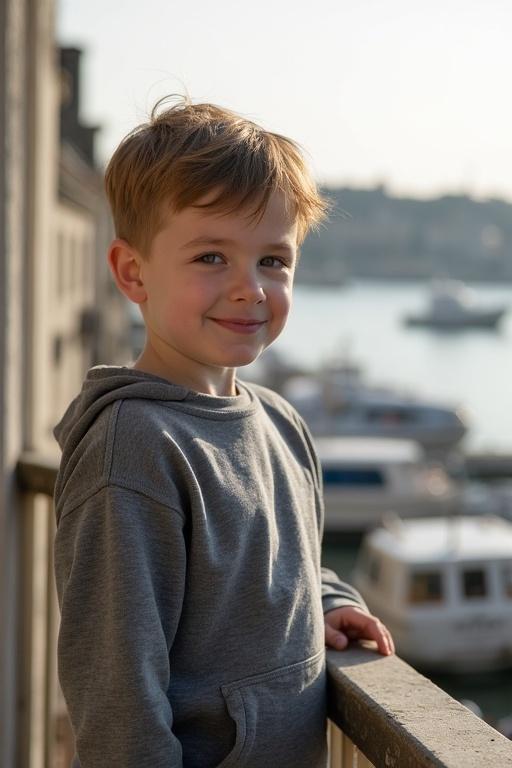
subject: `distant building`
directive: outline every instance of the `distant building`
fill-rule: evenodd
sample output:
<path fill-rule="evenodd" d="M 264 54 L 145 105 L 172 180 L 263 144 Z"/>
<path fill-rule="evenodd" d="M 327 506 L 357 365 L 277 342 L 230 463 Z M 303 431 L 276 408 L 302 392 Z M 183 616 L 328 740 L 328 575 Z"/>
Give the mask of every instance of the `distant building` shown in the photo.
<path fill-rule="evenodd" d="M 302 249 L 300 270 L 304 276 L 314 272 L 317 282 L 340 269 L 349 277 L 396 279 L 429 279 L 433 277 L 450 277 L 467 280 L 512 281 L 512 204 L 497 200 L 476 200 L 464 195 L 449 195 L 427 200 L 392 197 L 382 186 L 371 189 L 340 188 L 325 190 L 335 205 L 329 222 L 307 238 Z"/>
<path fill-rule="evenodd" d="M 94 364 L 128 362 L 130 355 L 129 319 L 125 300 L 118 292 L 111 278 L 105 258 L 108 245 L 112 237 L 110 218 L 103 190 L 103 175 L 96 166 L 94 141 L 99 127 L 85 125 L 80 118 L 80 60 L 82 53 L 78 48 L 60 48 L 60 76 L 61 92 L 58 191 L 51 260 L 52 278 L 50 288 L 55 309 L 51 314 L 52 358 L 51 362 L 53 399 L 54 406 L 49 421 L 54 425 L 62 413 L 63 406 L 78 392 L 85 371 Z"/>
<path fill-rule="evenodd" d="M 54 605 L 51 565 L 53 513 L 42 495 L 20 492 L 15 470 L 20 457 L 34 451 L 45 457 L 58 456 L 51 429 L 78 388 L 87 367 L 97 362 L 125 362 L 130 355 L 127 317 L 124 303 L 112 286 L 105 263 L 105 251 L 112 232 L 102 190 L 102 175 L 95 163 L 94 140 L 97 129 L 80 122 L 79 50 L 69 48 L 59 53 L 54 40 L 54 0 L 4 0 L 0 5 L 0 252 L 0 767 L 5 768 L 34 768 L 47 765 L 48 746 L 55 733 L 57 695 L 53 643 L 47 616 Z"/>

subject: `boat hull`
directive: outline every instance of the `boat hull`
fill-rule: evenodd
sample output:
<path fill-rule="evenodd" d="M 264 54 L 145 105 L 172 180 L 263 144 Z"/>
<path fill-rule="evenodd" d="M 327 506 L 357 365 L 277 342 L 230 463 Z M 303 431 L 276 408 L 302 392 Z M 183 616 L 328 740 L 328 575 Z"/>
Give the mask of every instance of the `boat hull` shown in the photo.
<path fill-rule="evenodd" d="M 381 524 L 384 518 L 390 514 L 397 515 L 403 519 L 419 518 L 444 515 L 459 512 L 462 504 L 461 493 L 455 492 L 440 499 L 429 497 L 407 496 L 398 498 L 384 492 L 375 495 L 365 494 L 361 495 L 331 492 L 325 492 L 324 497 L 325 512 L 324 525 L 325 533 L 364 533 Z"/>
<path fill-rule="evenodd" d="M 458 317 L 444 317 L 437 315 L 409 315 L 404 318 L 404 322 L 408 326 L 428 327 L 440 330 L 462 330 L 474 328 L 489 329 L 494 329 L 504 316 L 506 309 L 501 307 L 500 309 L 465 314 Z"/>
<path fill-rule="evenodd" d="M 415 440 L 427 450 L 432 451 L 446 451 L 458 444 L 467 432 L 467 428 L 462 422 L 455 419 L 445 426 L 420 424 L 413 424 L 401 423 L 392 419 L 371 423 L 340 418 L 335 415 L 330 415 L 330 419 L 326 417 L 324 421 L 305 418 L 315 436 L 365 437 Z"/>
<path fill-rule="evenodd" d="M 393 615 L 387 615 L 382 604 L 372 604 L 371 599 L 369 603 L 370 610 L 376 612 L 389 629 L 394 639 L 398 654 L 414 666 L 420 669 L 457 674 L 478 673 L 512 669 L 512 612 L 507 615 L 485 611 L 472 617 L 464 616 L 453 616 L 448 620 L 446 616 L 436 619 L 431 616 L 424 621 L 416 620 L 414 626 Z"/>

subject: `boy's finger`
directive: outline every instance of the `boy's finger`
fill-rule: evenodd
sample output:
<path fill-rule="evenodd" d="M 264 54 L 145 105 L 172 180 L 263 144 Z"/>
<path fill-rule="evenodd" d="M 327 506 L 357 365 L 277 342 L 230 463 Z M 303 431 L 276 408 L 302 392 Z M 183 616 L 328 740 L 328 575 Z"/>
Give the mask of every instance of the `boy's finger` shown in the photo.
<path fill-rule="evenodd" d="M 392 654 L 396 653 L 395 652 L 395 647 L 392 635 L 391 634 L 387 628 L 386 629 L 386 630 L 389 642 L 390 649 Z"/>
<path fill-rule="evenodd" d="M 391 655 L 394 651 L 394 645 L 390 634 L 386 627 L 378 620 L 368 624 L 367 633 L 370 639 L 375 640 L 377 644 L 379 652 L 384 655 Z"/>
<path fill-rule="evenodd" d="M 325 626 L 325 644 L 337 650 L 342 650 L 346 648 L 348 644 L 348 639 L 345 634 L 336 630 L 326 623 Z"/>

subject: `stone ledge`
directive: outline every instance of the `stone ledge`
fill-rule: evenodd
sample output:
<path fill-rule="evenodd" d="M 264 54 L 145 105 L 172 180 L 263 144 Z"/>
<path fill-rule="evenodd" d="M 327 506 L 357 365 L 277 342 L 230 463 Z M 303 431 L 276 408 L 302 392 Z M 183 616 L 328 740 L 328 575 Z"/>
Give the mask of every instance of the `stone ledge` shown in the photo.
<path fill-rule="evenodd" d="M 495 768 L 512 768 L 512 742 L 507 739 L 434 684 L 396 656 L 382 658 L 370 644 L 354 645 L 344 652 L 327 651 L 327 665 L 329 684 L 329 717 L 356 745 L 377 768 L 484 768 L 488 766 Z"/>

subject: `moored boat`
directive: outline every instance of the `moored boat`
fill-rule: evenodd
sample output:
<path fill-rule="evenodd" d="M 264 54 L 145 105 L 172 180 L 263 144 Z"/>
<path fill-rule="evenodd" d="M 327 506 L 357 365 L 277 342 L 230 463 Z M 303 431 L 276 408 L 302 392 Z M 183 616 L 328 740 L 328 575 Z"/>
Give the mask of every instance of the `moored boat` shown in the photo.
<path fill-rule="evenodd" d="M 477 302 L 474 293 L 463 282 L 452 280 L 445 280 L 433 282 L 428 304 L 425 310 L 419 313 L 409 313 L 404 318 L 405 324 L 411 326 L 423 326 L 447 330 L 462 330 L 468 328 L 494 329 L 506 313 L 507 307 L 502 304 L 487 306 Z"/>
<path fill-rule="evenodd" d="M 462 500 L 461 489 L 447 474 L 442 466 L 427 459 L 420 445 L 414 441 L 397 439 L 383 439 L 364 437 L 316 437 L 315 444 L 322 467 L 325 509 L 325 529 L 327 533 L 361 533 L 378 525 L 387 513 L 394 512 L 403 517 L 412 517 L 447 514 L 459 510 Z"/>
<path fill-rule="evenodd" d="M 428 450 L 443 452 L 451 449 L 462 439 L 467 431 L 465 417 L 457 406 L 433 401 L 391 389 L 369 384 L 364 378 L 358 366 L 342 362 L 325 366 L 318 374 L 292 376 L 284 381 L 281 391 L 303 417 L 314 435 L 321 436 L 356 436 L 411 439 L 418 442 Z"/>
<path fill-rule="evenodd" d="M 488 671 L 512 667 L 512 523 L 496 516 L 447 516 L 417 520 L 395 520 L 371 532 L 364 540 L 354 574 L 354 583 L 361 592 L 371 610 L 377 613 L 393 634 L 398 653 L 417 667 L 460 673 Z"/>

